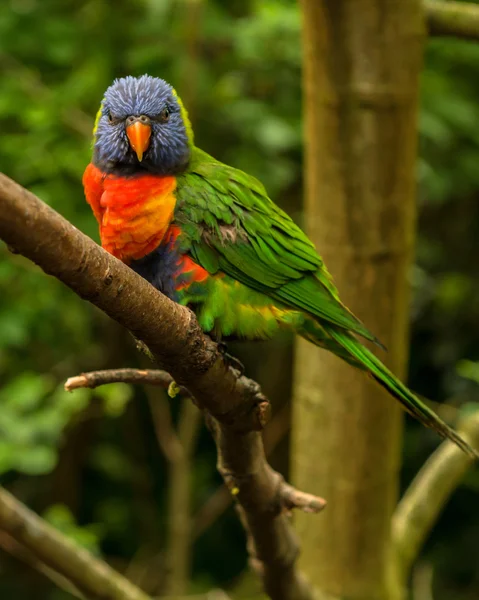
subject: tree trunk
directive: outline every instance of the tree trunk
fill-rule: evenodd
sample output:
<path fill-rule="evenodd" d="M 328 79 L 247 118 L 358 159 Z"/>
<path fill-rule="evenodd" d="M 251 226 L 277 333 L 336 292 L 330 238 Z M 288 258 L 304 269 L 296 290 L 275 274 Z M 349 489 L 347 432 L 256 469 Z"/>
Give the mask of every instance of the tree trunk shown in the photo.
<path fill-rule="evenodd" d="M 336 282 L 342 299 L 390 349 L 380 356 L 398 376 L 404 376 L 407 355 L 408 291 L 407 277 L 414 241 L 416 134 L 416 120 L 423 33 L 420 0 L 303 0 L 304 66 L 306 153 L 306 218 L 309 231 Z M 295 379 L 292 465 L 294 484 L 328 499 L 328 508 L 312 525 L 311 517 L 298 515 L 297 525 L 302 541 L 302 569 L 324 597 L 372 600 L 391 598 L 389 586 L 391 516 L 396 503 L 400 462 L 402 413 L 397 402 L 359 373 L 335 357 L 301 340 L 297 346 Z"/>

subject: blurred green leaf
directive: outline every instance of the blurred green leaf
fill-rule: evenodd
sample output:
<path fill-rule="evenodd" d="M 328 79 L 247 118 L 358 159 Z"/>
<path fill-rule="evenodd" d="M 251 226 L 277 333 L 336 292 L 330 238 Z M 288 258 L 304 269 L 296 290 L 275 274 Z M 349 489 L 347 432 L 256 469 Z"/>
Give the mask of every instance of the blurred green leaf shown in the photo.
<path fill-rule="evenodd" d="M 476 383 L 479 384 L 479 362 L 475 362 L 468 360 L 461 360 L 457 365 L 457 371 L 459 375 Z"/>
<path fill-rule="evenodd" d="M 133 398 L 134 391 L 132 385 L 123 383 L 114 383 L 99 387 L 96 391 L 96 395 L 102 399 L 105 413 L 110 417 L 118 417 L 123 414 L 129 401 Z"/>
<path fill-rule="evenodd" d="M 73 515 L 66 505 L 56 504 L 49 507 L 42 515 L 44 519 L 60 531 L 91 552 L 96 555 L 101 555 L 99 544 L 101 539 L 103 527 L 99 524 L 90 524 L 87 526 L 78 526 Z"/>

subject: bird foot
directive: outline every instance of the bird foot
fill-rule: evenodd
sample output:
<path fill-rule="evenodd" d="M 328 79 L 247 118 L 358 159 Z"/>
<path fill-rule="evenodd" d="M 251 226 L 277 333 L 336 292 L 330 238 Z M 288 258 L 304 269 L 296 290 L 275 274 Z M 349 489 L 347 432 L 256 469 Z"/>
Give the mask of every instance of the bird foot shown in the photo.
<path fill-rule="evenodd" d="M 223 342 L 218 342 L 217 344 L 219 352 L 220 352 L 228 367 L 230 367 L 238 371 L 240 376 L 244 376 L 245 368 L 241 361 L 227 352 L 227 345 Z"/>

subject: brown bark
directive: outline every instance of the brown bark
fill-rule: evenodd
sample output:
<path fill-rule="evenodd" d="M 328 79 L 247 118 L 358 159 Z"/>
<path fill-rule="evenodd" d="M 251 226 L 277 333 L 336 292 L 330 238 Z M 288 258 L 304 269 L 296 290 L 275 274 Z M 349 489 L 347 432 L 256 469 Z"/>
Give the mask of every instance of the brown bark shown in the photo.
<path fill-rule="evenodd" d="M 292 491 L 266 462 L 260 431 L 268 420 L 269 404 L 257 384 L 227 366 L 215 343 L 203 334 L 194 316 L 191 312 L 168 299 L 125 265 L 107 253 L 32 194 L 0 173 L 0 236 L 13 250 L 26 256 L 67 285 L 81 297 L 90 301 L 130 331 L 149 348 L 158 363 L 170 373 L 178 384 L 183 385 L 190 391 L 198 405 L 212 415 L 212 424 L 216 434 L 220 470 L 238 502 L 254 544 L 255 558 L 259 563 L 265 587 L 271 598 L 279 600 L 309 600 L 312 594 L 295 567 L 298 550 L 291 528 L 284 511 L 296 506 L 306 510 L 319 511 L 324 505 L 322 499 Z"/>
<path fill-rule="evenodd" d="M 227 488 L 222 484 L 205 502 L 198 511 L 195 517 L 193 528 L 193 536 L 195 540 L 199 537 L 228 509 L 231 504 L 233 499 Z M 266 456 L 270 456 L 273 452 L 279 443 L 283 440 L 290 429 L 290 409 L 289 405 L 283 405 L 281 409 L 275 414 L 263 433 L 263 439 Z"/>
<path fill-rule="evenodd" d="M 305 176 L 307 221 L 311 235 L 331 271 L 343 300 L 389 348 L 389 353 L 381 358 L 401 377 L 405 373 L 408 302 L 407 271 L 413 250 L 417 95 L 423 36 L 422 12 L 419 0 L 303 0 L 305 127 L 307 139 Z M 375 600 L 388 598 L 388 568 L 390 553 L 390 523 L 397 496 L 402 414 L 395 401 L 356 371 L 333 356 L 300 341 L 297 348 L 295 401 L 293 420 L 293 477 L 298 486 L 306 483 L 331 502 L 326 517 L 313 525 L 299 516 L 297 524 L 304 550 L 300 564 L 309 578 L 326 597 Z"/>
<path fill-rule="evenodd" d="M 273 599 L 296 600 L 306 600 L 314 598 L 309 586 L 303 577 L 296 572 L 295 565 L 299 552 L 299 546 L 295 533 L 289 525 L 285 512 L 296 506 L 301 506 L 305 512 L 320 512 L 326 503 L 320 498 L 292 491 L 279 474 L 271 469 L 264 457 L 264 449 L 260 439 L 254 432 L 244 435 L 234 435 L 236 440 L 234 444 L 230 443 L 231 435 L 222 424 L 215 421 L 210 424 L 218 447 L 218 469 L 231 493 L 238 501 L 238 512 L 248 535 L 248 547 L 251 565 L 262 575 L 266 593 Z M 268 565 L 263 558 L 268 556 L 269 568 L 264 568 Z M 277 514 L 282 514 L 281 518 L 270 518 Z"/>

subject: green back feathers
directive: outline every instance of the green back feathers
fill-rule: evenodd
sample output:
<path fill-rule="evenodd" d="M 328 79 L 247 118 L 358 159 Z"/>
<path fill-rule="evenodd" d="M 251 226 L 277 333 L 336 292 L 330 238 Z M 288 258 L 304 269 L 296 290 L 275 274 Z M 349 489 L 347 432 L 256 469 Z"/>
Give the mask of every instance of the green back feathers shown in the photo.
<path fill-rule="evenodd" d="M 376 339 L 364 326 L 339 300 L 337 291 L 313 244 L 289 216 L 271 201 L 261 183 L 253 177 L 217 161 L 201 150 L 194 148 L 191 162 L 187 172 L 177 178 L 177 207 L 175 211 L 175 220 L 181 227 L 192 258 L 212 274 L 219 270 L 255 291 L 266 293 L 272 301 L 291 309 L 301 311 L 315 318 L 324 319 L 338 326 L 355 332 L 370 340 Z"/>

